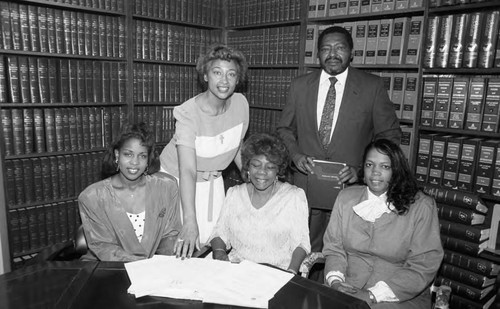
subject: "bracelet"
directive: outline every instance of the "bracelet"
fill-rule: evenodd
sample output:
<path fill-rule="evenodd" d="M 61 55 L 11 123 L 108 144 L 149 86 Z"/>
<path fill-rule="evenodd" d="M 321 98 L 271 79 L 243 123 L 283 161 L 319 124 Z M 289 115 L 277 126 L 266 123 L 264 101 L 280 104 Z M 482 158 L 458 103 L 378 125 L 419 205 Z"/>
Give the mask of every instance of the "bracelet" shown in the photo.
<path fill-rule="evenodd" d="M 221 248 L 217 248 L 213 249 L 214 253 L 216 251 L 224 251 L 222 252 L 226 253 L 226 250 Z"/>

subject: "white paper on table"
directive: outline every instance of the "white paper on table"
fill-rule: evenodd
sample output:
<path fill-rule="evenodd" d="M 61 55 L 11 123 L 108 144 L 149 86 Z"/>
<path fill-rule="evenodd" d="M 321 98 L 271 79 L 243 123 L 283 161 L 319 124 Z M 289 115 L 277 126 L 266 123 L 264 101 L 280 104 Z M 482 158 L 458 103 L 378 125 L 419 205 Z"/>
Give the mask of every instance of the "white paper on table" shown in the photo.
<path fill-rule="evenodd" d="M 126 263 L 125 267 L 131 282 L 128 292 L 139 297 L 147 295 L 184 299 L 199 300 L 203 302 L 261 308 L 267 308 L 268 302 L 280 288 L 284 286 L 293 276 L 292 274 L 248 261 L 244 261 L 238 264 L 208 259 L 179 259 L 172 256 L 154 256 L 153 258 L 134 262 Z"/>

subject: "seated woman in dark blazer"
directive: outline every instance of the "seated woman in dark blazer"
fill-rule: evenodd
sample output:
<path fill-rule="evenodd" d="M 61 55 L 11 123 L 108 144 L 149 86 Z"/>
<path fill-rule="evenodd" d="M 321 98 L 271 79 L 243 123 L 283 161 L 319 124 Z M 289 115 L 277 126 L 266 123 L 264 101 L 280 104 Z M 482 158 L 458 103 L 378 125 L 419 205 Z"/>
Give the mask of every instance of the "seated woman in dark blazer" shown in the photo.
<path fill-rule="evenodd" d="M 177 182 L 173 177 L 158 171 L 160 166 L 158 156 L 154 150 L 154 137 L 144 123 L 128 126 L 111 146 L 105 158 L 103 165 L 103 175 L 107 174 L 111 176 L 89 186 L 80 195 L 78 200 L 81 217 L 89 250 L 83 259 L 110 261 L 133 261 L 148 258 L 155 254 L 173 255 L 175 242 L 181 227 Z"/>
<path fill-rule="evenodd" d="M 326 258 L 325 273 L 325 283 L 335 289 L 365 300 L 374 308 L 430 308 L 431 304 L 429 287 L 440 265 L 443 256 L 436 205 L 434 200 L 419 190 L 405 157 L 399 146 L 388 140 L 380 139 L 368 145 L 365 151 L 360 178 L 364 181 L 364 185 L 353 186 L 342 190 L 336 200 L 324 238 L 324 247 L 323 252 Z"/>

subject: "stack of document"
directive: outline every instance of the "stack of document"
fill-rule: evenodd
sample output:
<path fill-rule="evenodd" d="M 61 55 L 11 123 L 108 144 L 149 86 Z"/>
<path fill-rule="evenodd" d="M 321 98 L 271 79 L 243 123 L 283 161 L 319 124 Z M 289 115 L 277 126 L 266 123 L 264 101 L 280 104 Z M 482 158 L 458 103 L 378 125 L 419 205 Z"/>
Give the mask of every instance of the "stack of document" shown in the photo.
<path fill-rule="evenodd" d="M 137 297 L 148 295 L 181 299 L 199 300 L 203 302 L 259 308 L 268 308 L 268 302 L 274 295 L 281 288 L 292 278 L 293 274 L 248 261 L 244 261 L 238 264 L 216 260 L 195 258 L 187 259 L 180 259 L 173 256 L 162 256 L 156 255 L 149 259 L 126 263 L 125 267 L 131 283 L 127 293 L 133 294 Z"/>

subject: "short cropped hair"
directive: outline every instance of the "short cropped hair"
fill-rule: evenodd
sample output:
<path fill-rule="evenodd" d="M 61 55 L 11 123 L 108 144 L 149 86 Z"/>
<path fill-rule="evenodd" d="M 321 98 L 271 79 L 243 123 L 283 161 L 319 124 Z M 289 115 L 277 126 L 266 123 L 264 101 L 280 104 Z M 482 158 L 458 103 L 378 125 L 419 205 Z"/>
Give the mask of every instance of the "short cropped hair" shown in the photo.
<path fill-rule="evenodd" d="M 321 47 L 323 39 L 327 34 L 335 33 L 339 33 L 344 35 L 346 39 L 351 50 L 353 49 L 353 40 L 351 35 L 345 28 L 338 26 L 333 26 L 323 30 L 320 34 L 317 43 L 317 50 L 319 51 Z"/>
<path fill-rule="evenodd" d="M 249 182 L 248 173 L 250 161 L 255 157 L 261 155 L 265 156 L 267 160 L 277 165 L 278 167 L 278 177 L 284 177 L 289 163 L 289 153 L 287 148 L 283 141 L 278 136 L 265 133 L 257 133 L 251 135 L 244 143 L 241 150 L 242 162 L 242 167 L 241 174 L 242 178 L 245 182 Z"/>
<path fill-rule="evenodd" d="M 197 61 L 196 69 L 198 73 L 198 78 L 204 92 L 208 87 L 208 82 L 204 80 L 204 75 L 208 73 L 209 65 L 211 61 L 216 60 L 222 60 L 229 61 L 233 60 L 236 64 L 238 77 L 238 83 L 236 86 L 236 90 L 241 89 L 246 84 L 247 78 L 248 64 L 244 54 L 240 51 L 222 44 L 216 44 L 211 46 L 208 50 L 206 54 L 200 56 Z"/>

